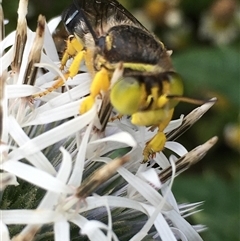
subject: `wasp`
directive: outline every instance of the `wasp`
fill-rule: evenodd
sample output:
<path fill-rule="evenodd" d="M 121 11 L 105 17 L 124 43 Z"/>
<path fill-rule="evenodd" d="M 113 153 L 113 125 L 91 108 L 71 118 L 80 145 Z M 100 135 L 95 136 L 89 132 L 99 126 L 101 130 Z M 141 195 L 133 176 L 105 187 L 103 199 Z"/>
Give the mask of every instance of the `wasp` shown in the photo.
<path fill-rule="evenodd" d="M 96 97 L 101 96 L 105 93 L 108 99 L 107 104 L 102 107 L 100 111 L 105 120 L 109 120 L 109 112 L 113 106 L 120 114 L 131 116 L 131 122 L 136 125 L 158 128 L 157 134 L 151 140 L 147 142 L 143 152 L 143 162 L 147 162 L 155 153 L 163 150 L 166 141 L 166 137 L 163 131 L 172 118 L 173 112 L 175 107 L 179 101 L 188 101 L 188 99 L 183 97 L 183 84 L 180 75 L 174 71 L 170 55 L 171 54 L 164 45 L 154 34 L 150 32 L 129 12 L 116 0 L 74 0 L 72 4 L 63 12 L 62 19 L 68 32 L 71 34 L 67 42 L 67 47 L 62 59 L 61 64 L 63 68 L 69 58 L 74 57 L 73 61 L 65 77 L 72 77 L 77 74 L 81 62 L 84 60 L 89 71 L 93 77 L 90 89 L 90 95 L 85 98 L 80 107 L 80 114 L 85 113 L 93 106 Z M 43 95 L 64 84 L 63 80 L 58 80 L 54 86 L 37 96 Z M 121 76 L 111 84 L 111 80 L 118 66 L 121 66 Z"/>

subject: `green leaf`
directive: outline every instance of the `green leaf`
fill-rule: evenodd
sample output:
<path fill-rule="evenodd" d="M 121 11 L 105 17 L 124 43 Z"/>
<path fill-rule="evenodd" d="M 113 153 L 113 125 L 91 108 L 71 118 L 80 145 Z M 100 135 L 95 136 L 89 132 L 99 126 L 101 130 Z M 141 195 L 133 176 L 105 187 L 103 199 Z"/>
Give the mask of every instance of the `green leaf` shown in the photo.
<path fill-rule="evenodd" d="M 194 215 L 193 220 L 197 223 L 205 224 L 208 228 L 202 235 L 203 239 L 213 241 L 225 240 L 232 241 L 239 240 L 239 220 L 240 216 L 239 197 L 239 178 L 229 181 L 224 180 L 219 176 L 217 176 L 209 172 L 201 176 L 181 176 L 176 178 L 173 187 L 173 192 L 178 202 L 192 202 L 205 201 L 202 207 L 203 211 Z"/>
<path fill-rule="evenodd" d="M 227 97 L 228 100 L 233 104 L 237 106 L 239 105 L 240 77 L 240 52 L 238 48 L 231 47 L 219 48 L 206 48 L 201 47 L 189 50 L 182 53 L 173 54 L 173 59 L 175 68 L 183 77 L 186 88 L 194 92 L 204 91 L 205 90 L 217 92 L 222 95 Z"/>

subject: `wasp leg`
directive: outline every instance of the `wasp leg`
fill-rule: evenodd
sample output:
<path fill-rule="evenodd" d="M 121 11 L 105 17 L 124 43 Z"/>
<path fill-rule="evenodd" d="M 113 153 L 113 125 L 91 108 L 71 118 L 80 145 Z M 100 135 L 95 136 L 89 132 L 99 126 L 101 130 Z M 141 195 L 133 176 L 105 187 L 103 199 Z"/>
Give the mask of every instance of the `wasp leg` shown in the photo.
<path fill-rule="evenodd" d="M 121 114 L 118 114 L 110 118 L 110 122 L 112 122 L 116 120 L 121 120 L 121 118 L 125 115 Z"/>
<path fill-rule="evenodd" d="M 61 64 L 60 69 L 63 70 L 66 65 L 67 61 L 71 58 L 73 58 L 78 53 L 83 50 L 83 47 L 81 43 L 72 35 L 70 35 L 67 40 L 66 43 L 66 48 L 64 52 L 63 56 L 61 60 Z"/>
<path fill-rule="evenodd" d="M 78 72 L 81 63 L 84 57 L 86 52 L 83 48 L 81 44 L 75 37 L 71 36 L 70 36 L 67 41 L 67 47 L 64 53 L 63 57 L 61 61 L 61 65 L 60 69 L 63 69 L 68 59 L 72 57 L 74 57 L 73 61 L 70 66 L 68 71 L 64 76 L 67 81 L 68 77 L 73 78 Z M 52 86 L 46 89 L 47 90 L 35 94 L 31 96 L 34 98 L 39 98 L 48 94 L 55 90 L 64 85 L 65 81 L 60 77 L 59 77 Z"/>
<path fill-rule="evenodd" d="M 163 132 L 169 123 L 171 121 L 174 109 L 170 109 L 166 115 L 166 118 L 162 120 L 158 126 L 158 131 L 156 135 L 149 141 L 147 142 L 145 147 L 143 151 L 143 163 L 145 163 L 152 157 L 157 153 L 155 152 L 159 152 L 163 150 L 166 142 L 166 137 L 164 133 Z"/>
<path fill-rule="evenodd" d="M 75 57 L 67 73 L 65 74 L 64 75 L 65 79 L 67 80 L 69 77 L 72 78 L 78 73 L 79 67 L 84 56 L 84 51 L 80 51 Z M 65 84 L 65 82 L 63 78 L 59 77 L 52 86 L 46 89 L 47 90 L 35 94 L 31 96 L 34 98 L 39 98 L 48 94 L 57 89 Z"/>
<path fill-rule="evenodd" d="M 86 113 L 87 111 L 91 109 L 95 101 L 95 97 L 103 91 L 105 92 L 109 89 L 110 85 L 110 83 L 109 72 L 104 68 L 100 68 L 102 69 L 98 72 L 96 74 L 92 82 L 90 89 L 90 94 L 89 96 L 85 98 L 80 107 L 80 114 Z"/>

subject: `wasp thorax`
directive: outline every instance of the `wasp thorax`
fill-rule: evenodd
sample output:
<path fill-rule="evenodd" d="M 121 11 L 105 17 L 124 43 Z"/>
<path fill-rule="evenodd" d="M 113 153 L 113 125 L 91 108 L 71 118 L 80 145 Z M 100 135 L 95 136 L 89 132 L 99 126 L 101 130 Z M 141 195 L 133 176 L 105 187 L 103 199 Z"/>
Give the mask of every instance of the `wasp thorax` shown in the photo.
<path fill-rule="evenodd" d="M 114 84 L 111 91 L 110 98 L 112 104 L 117 111 L 122 114 L 130 115 L 138 111 L 141 101 L 141 91 L 142 91 L 141 87 L 139 83 L 135 78 L 131 77 L 125 77 L 127 78 L 122 78 Z"/>

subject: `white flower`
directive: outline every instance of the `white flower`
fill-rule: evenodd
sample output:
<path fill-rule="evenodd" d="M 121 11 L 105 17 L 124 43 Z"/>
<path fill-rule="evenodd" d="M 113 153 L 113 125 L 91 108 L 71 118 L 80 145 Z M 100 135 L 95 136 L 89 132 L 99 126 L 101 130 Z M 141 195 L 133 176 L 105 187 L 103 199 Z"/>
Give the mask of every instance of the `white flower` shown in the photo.
<path fill-rule="evenodd" d="M 213 43 L 220 46 L 225 45 L 231 43 L 239 37 L 240 17 L 240 10 L 239 3 L 234 0 L 218 0 L 214 1 L 210 9 L 206 12 L 202 14 L 199 31 L 199 36 L 203 39 L 209 40 Z"/>
<path fill-rule="evenodd" d="M 79 116 L 79 107 L 83 97 L 89 93 L 90 79 L 87 73 L 79 74 L 65 84 L 72 88 L 64 93 L 54 91 L 42 98 L 43 104 L 39 101 L 32 104 L 28 97 L 44 88 L 51 86 L 56 76 L 62 75 L 58 69 L 59 59 L 51 35 L 61 19 L 55 18 L 46 25 L 42 21 L 36 34 L 27 28 L 27 37 L 22 60 L 14 66 L 14 71 L 8 71 L 12 61 L 12 54 L 17 49 L 14 41 L 16 32 L 11 33 L 0 43 L 2 68 L 1 73 L 2 88 L 1 103 L 2 122 L 1 131 L 1 189 L 4 190 L 1 208 L 1 234 L 4 240 L 10 240 L 14 234 L 13 240 L 32 240 L 35 236 L 47 240 L 66 241 L 86 234 L 89 240 L 118 240 L 123 239 L 140 240 L 147 236 L 165 241 L 173 241 L 179 238 L 183 240 L 202 240 L 197 231 L 204 230 L 203 226 L 193 227 L 182 216 L 194 213 L 199 204 L 178 206 L 171 189 L 174 177 L 194 162 L 198 161 L 215 142 L 216 137 L 189 153 L 186 149 L 178 143 L 171 141 L 166 142 L 166 147 L 177 154 L 168 158 L 161 152 L 156 155 L 156 159 L 149 164 L 140 164 L 142 158 L 141 154 L 145 143 L 155 132 L 149 132 L 147 128 L 133 126 L 126 117 L 119 121 L 108 123 L 104 137 L 93 129 L 96 123 L 98 102 L 88 113 Z M 38 45 L 41 59 L 37 66 L 48 70 L 46 74 L 43 70 L 37 72 L 35 85 L 22 84 L 26 79 L 26 70 L 30 65 L 29 56 L 36 56 L 31 52 L 33 47 L 42 42 L 43 46 Z M 169 139 L 178 134 L 178 128 L 183 123 L 190 125 L 182 116 L 179 120 L 172 121 L 165 131 L 170 134 Z M 194 121 L 198 119 L 213 103 L 208 103 L 196 110 L 191 116 L 197 112 Z M 132 150 L 117 158 L 112 157 L 122 148 L 128 148 Z M 24 9 L 18 14 L 27 15 Z M 21 8 L 27 7 L 22 5 L 24 1 L 20 1 Z M 157 163 L 159 168 L 152 167 Z M 38 34 L 40 30 L 44 35 Z M 130 221 L 134 218 L 134 224 Z M 8 47 L 7 53 L 3 54 Z M 26 225 L 23 229 L 21 225 Z"/>

